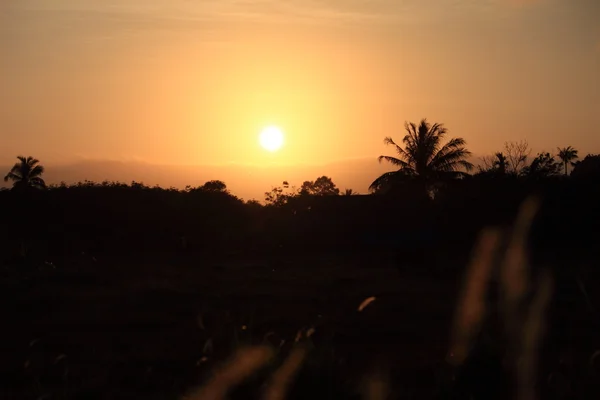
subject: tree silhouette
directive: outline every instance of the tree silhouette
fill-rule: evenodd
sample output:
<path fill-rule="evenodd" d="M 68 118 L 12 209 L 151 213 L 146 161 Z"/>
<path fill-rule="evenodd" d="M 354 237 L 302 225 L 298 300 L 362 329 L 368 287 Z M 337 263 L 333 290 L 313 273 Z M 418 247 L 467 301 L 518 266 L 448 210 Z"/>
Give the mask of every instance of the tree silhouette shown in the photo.
<path fill-rule="evenodd" d="M 325 176 L 321 176 L 314 181 L 305 181 L 302 185 L 300 189 L 300 195 L 314 195 L 318 196 L 333 195 L 339 195 L 340 191 L 336 186 L 330 177 Z"/>
<path fill-rule="evenodd" d="M 508 166 L 509 168 L 508 159 L 503 152 L 497 152 L 492 156 L 488 156 L 482 157 L 483 166 L 479 166 L 479 174 L 492 174 L 504 176 L 508 173 Z"/>
<path fill-rule="evenodd" d="M 358 193 L 352 189 L 350 187 L 349 189 L 345 189 L 344 193 L 343 194 L 344 196 L 348 196 L 357 195 Z"/>
<path fill-rule="evenodd" d="M 19 156 L 17 157 L 19 161 L 15 164 L 4 178 L 4 182 L 13 181 L 13 189 L 18 190 L 22 190 L 30 188 L 43 189 L 47 187 L 41 176 L 44 172 L 44 167 L 40 165 L 38 160 L 30 156 L 29 157 Z"/>
<path fill-rule="evenodd" d="M 390 137 L 384 138 L 384 143 L 395 147 L 398 157 L 379 155 L 378 162 L 385 160 L 398 167 L 397 171 L 385 173 L 376 179 L 368 188 L 372 191 L 376 191 L 398 179 L 402 180 L 406 178 L 416 178 L 423 182 L 433 182 L 448 178 L 458 178 L 467 175 L 461 169 L 468 171 L 473 170 L 473 164 L 464 159 L 472 153 L 465 148 L 466 141 L 461 138 L 452 138 L 442 146 L 442 142 L 447 132 L 446 128 L 441 124 L 436 123 L 430 124 L 426 119 L 422 119 L 419 124 L 405 122 L 405 129 L 407 133 L 402 140 L 404 147 L 400 146 Z"/>
<path fill-rule="evenodd" d="M 557 155 L 562 162 L 564 166 L 564 174 L 568 176 L 568 165 L 574 166 L 574 162 L 578 157 L 578 151 L 571 146 L 568 146 L 564 148 L 558 148 L 558 153 Z"/>
<path fill-rule="evenodd" d="M 521 174 L 523 168 L 527 167 L 527 162 L 532 150 L 526 140 L 522 140 L 518 142 L 504 142 L 504 150 L 502 154 L 506 157 L 506 161 L 507 171 L 512 174 L 518 175 Z"/>
<path fill-rule="evenodd" d="M 557 162 L 551 154 L 547 152 L 543 153 L 539 153 L 532 161 L 530 165 L 523 168 L 522 171 L 522 175 L 528 177 L 545 178 L 558 175 L 560 174 L 561 165 Z"/>
<path fill-rule="evenodd" d="M 575 163 L 574 167 L 571 173 L 571 177 L 575 178 L 594 179 L 600 179 L 600 155 L 589 154 L 583 159 Z"/>
<path fill-rule="evenodd" d="M 506 174 L 507 170 L 507 163 L 508 161 L 506 156 L 501 152 L 496 152 L 495 155 L 494 166 L 500 174 Z"/>
<path fill-rule="evenodd" d="M 266 205 L 276 206 L 279 207 L 284 205 L 288 203 L 289 199 L 297 195 L 298 194 L 295 187 L 290 187 L 288 181 L 283 181 L 282 186 L 273 187 L 270 192 L 265 192 L 265 201 Z"/>
<path fill-rule="evenodd" d="M 213 180 L 206 182 L 202 187 L 201 185 L 200 190 L 208 192 L 225 192 L 227 191 L 227 187 L 225 183 L 223 181 L 219 180 Z"/>

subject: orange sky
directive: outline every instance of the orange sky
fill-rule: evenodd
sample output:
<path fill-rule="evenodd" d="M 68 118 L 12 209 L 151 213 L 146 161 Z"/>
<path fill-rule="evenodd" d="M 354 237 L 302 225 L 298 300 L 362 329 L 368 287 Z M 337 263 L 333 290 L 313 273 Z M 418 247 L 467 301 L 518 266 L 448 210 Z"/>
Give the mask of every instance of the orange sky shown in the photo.
<path fill-rule="evenodd" d="M 387 151 L 381 142 L 385 135 L 400 137 L 403 121 L 424 118 L 445 123 L 452 135 L 464 137 L 473 153 L 485 154 L 499 149 L 504 141 L 526 139 L 539 151 L 572 144 L 584 154 L 600 150 L 600 0 L 239 0 L 197 1 L 179 0 L 4 0 L 0 6 L 0 165 L 10 164 L 16 154 L 34 155 L 48 166 L 85 159 L 137 160 L 157 164 L 185 165 L 254 164 L 325 164 L 347 159 L 375 157 Z M 262 126 L 276 124 L 286 132 L 286 147 L 272 155 L 259 148 L 256 138 Z"/>

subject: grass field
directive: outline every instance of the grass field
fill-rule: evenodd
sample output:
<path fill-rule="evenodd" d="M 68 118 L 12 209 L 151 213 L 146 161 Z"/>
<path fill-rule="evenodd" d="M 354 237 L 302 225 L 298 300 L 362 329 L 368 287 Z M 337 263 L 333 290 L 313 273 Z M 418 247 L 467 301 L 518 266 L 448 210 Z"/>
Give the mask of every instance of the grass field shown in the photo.
<path fill-rule="evenodd" d="M 194 255 L 171 260 L 166 256 L 143 259 L 96 259 L 84 254 L 61 265 L 47 265 L 41 270 L 26 272 L 5 271 L 1 287 L 3 332 L 1 369 L 5 378 L 0 397 L 8 399 L 80 399 L 179 399 L 192 388 L 206 381 L 212 371 L 238 349 L 248 345 L 266 344 L 276 348 L 281 359 L 288 353 L 299 331 L 311 330 L 310 342 L 311 350 L 289 398 L 360 398 L 364 377 L 385 369 L 395 398 L 433 398 L 438 388 L 448 350 L 454 312 L 462 283 L 460 279 L 432 278 L 399 272 L 390 254 L 337 255 L 320 253 L 249 259 L 239 256 L 214 259 Z M 257 380 L 233 394 L 235 398 L 255 398 L 262 388 Z M 376 300 L 359 312 L 361 302 L 372 295 Z M 583 352 L 588 357 L 593 349 L 585 348 Z M 586 330 L 577 334 L 594 335 Z"/>

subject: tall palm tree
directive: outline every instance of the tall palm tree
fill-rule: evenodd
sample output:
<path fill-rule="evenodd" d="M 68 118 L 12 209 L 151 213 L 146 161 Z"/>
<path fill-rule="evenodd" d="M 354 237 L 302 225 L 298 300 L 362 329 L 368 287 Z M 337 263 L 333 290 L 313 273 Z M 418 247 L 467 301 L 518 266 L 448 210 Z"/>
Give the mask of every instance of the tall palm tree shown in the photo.
<path fill-rule="evenodd" d="M 407 133 L 402 140 L 404 147 L 400 146 L 390 136 L 384 139 L 384 144 L 394 146 L 398 157 L 379 155 L 378 162 L 385 160 L 400 168 L 396 171 L 385 173 L 379 177 L 370 185 L 369 190 L 374 191 L 399 178 L 415 178 L 423 182 L 430 184 L 446 178 L 459 178 L 467 175 L 462 169 L 470 172 L 473 168 L 473 164 L 464 159 L 472 153 L 465 148 L 466 142 L 461 138 L 452 138 L 444 144 L 441 143 L 447 132 L 446 128 L 441 124 L 436 123 L 430 124 L 426 119 L 422 119 L 419 124 L 405 122 L 404 126 Z"/>
<path fill-rule="evenodd" d="M 4 182 L 13 181 L 13 189 L 19 189 L 34 188 L 41 189 L 46 188 L 45 182 L 41 177 L 44 171 L 44 167 L 40 165 L 38 160 L 30 156 L 31 157 L 17 156 L 19 162 L 15 163 L 15 164 L 4 178 Z"/>
<path fill-rule="evenodd" d="M 558 148 L 558 152 L 557 156 L 559 157 L 562 162 L 564 166 L 564 174 L 567 175 L 568 173 L 568 165 L 570 164 L 574 167 L 574 160 L 578 159 L 578 151 L 571 146 L 568 146 L 564 148 Z"/>

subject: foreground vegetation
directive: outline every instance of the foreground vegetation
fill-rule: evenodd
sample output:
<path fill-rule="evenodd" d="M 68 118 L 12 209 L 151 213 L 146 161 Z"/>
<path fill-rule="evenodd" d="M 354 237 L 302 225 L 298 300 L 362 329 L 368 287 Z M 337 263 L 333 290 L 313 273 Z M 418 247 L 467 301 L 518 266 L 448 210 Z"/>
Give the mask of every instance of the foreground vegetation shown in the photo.
<path fill-rule="evenodd" d="M 97 256 L 83 252 L 60 263 L 6 265 L 1 282 L 4 305 L 1 317 L 8 327 L 3 333 L 3 398 L 39 398 L 45 394 L 57 398 L 181 398 L 188 393 L 203 398 L 218 398 L 222 385 L 236 387 L 231 398 L 256 398 L 265 393 L 264 383 L 277 386 L 282 373 L 290 375 L 285 398 L 383 398 L 382 390 L 397 398 L 517 398 L 513 391 L 539 391 L 548 399 L 562 396 L 597 397 L 598 357 L 592 357 L 600 345 L 594 309 L 598 304 L 598 269 L 574 262 L 563 265 L 569 269 L 541 268 L 522 252 L 527 225 L 516 221 L 517 241 L 505 241 L 504 229 L 483 234 L 470 269 L 464 270 L 449 258 L 435 272 L 401 268 L 393 251 L 348 251 L 344 254 L 290 250 L 273 255 L 228 253 L 217 257 L 176 251 L 144 257 L 137 253 Z M 233 362 L 234 371 L 212 375 L 234 354 L 241 358 Z M 529 360 L 522 371 L 516 361 L 522 353 Z M 584 291 L 575 285 L 581 281 Z"/>

